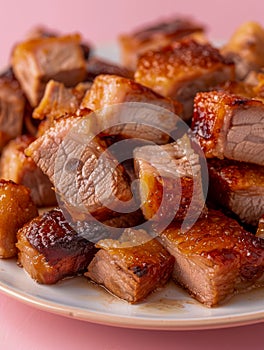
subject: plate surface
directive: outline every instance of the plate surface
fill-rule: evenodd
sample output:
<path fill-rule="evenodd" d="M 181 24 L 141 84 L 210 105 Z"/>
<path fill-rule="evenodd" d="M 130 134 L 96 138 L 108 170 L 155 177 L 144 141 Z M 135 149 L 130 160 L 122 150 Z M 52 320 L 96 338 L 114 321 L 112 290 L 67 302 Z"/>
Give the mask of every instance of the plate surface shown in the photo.
<path fill-rule="evenodd" d="M 100 287 L 96 286 L 83 277 L 79 277 L 62 281 L 52 286 L 39 285 L 32 280 L 23 269 L 18 267 L 15 260 L 0 260 L 0 290 L 20 300 L 44 310 L 66 316 L 91 322 L 122 327 L 145 329 L 174 330 L 221 328 L 256 323 L 264 321 L 264 288 L 253 291 L 233 297 L 230 301 L 221 307 L 209 309 L 194 300 L 185 291 L 170 282 L 164 289 L 157 291 L 148 297 L 146 301 L 136 305 L 131 305 L 113 296 Z M 96 54 L 118 62 L 118 50 L 116 45 L 108 44 L 96 50 Z"/>
<path fill-rule="evenodd" d="M 193 299 L 184 291 L 170 282 L 167 287 L 156 292 L 149 296 L 146 301 L 136 305 L 131 305 L 111 295 L 102 288 L 95 285 L 83 277 L 79 277 L 62 281 L 55 285 L 51 286 L 39 285 L 30 278 L 23 269 L 18 267 L 15 260 L 0 260 L 0 290 L 20 300 L 36 306 L 47 311 L 87 321 L 109 325 L 132 328 L 169 330 L 202 329 L 219 328 L 256 323 L 264 321 L 264 288 L 233 297 L 228 303 L 220 307 L 211 309 L 204 307 Z"/>

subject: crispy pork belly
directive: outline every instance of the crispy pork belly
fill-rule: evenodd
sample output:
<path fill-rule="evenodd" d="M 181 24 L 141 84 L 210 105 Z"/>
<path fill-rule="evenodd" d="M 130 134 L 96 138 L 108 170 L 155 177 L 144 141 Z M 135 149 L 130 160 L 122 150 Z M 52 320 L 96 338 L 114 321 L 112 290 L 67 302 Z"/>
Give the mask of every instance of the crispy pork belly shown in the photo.
<path fill-rule="evenodd" d="M 259 221 L 257 230 L 256 235 L 257 237 L 264 238 L 264 216 L 263 214 Z"/>
<path fill-rule="evenodd" d="M 119 37 L 119 43 L 121 51 L 121 60 L 125 66 L 132 70 L 136 69 L 137 59 L 143 53 L 147 51 L 160 48 L 185 37 L 191 37 L 201 41 L 205 41 L 204 30 L 204 26 L 195 22 L 194 20 L 178 16 L 173 18 L 148 25 L 129 34 L 124 34 Z"/>
<path fill-rule="evenodd" d="M 34 27 L 27 33 L 27 35 L 26 39 L 35 39 L 42 38 L 59 37 L 60 35 L 57 31 L 41 25 Z M 90 44 L 85 41 L 82 41 L 80 44 L 81 49 L 82 49 L 85 60 L 88 60 L 89 57 L 91 52 L 91 48 Z"/>
<path fill-rule="evenodd" d="M 239 27 L 232 36 L 226 45 L 222 49 L 222 53 L 226 56 L 233 59 L 236 65 L 236 75 L 238 79 L 243 79 L 252 71 L 258 71 L 264 67 L 264 28 L 259 24 L 255 22 L 246 22 Z"/>
<path fill-rule="evenodd" d="M 104 221 L 103 224 L 110 227 L 119 228 L 130 228 L 135 227 L 141 224 L 145 221 L 141 210 L 139 209 L 135 211 L 130 213 L 126 213 L 119 216 L 116 216 Z"/>
<path fill-rule="evenodd" d="M 216 202 L 222 206 L 227 208 L 237 215 L 241 222 L 255 226 L 257 225 L 260 218 L 264 213 L 264 167 L 259 165 L 228 160 L 210 159 L 208 161 L 209 177 L 209 197 L 212 202 Z"/>
<path fill-rule="evenodd" d="M 89 81 L 93 81 L 96 77 L 97 76 L 103 74 L 116 75 L 131 79 L 133 79 L 134 72 L 133 72 L 126 68 L 110 61 L 96 57 L 91 57 L 87 62 L 86 69 L 87 67 L 87 80 Z"/>
<path fill-rule="evenodd" d="M 234 220 L 225 216 L 221 212 L 210 210 L 207 217 L 199 219 L 189 230 L 183 232 L 179 224 L 175 224 L 164 231 L 161 236 L 162 243 L 166 248 L 175 258 L 175 264 L 173 273 L 173 277 L 175 281 L 188 290 L 188 292 L 198 300 L 207 306 L 211 307 L 222 303 L 236 293 L 245 291 L 264 285 L 264 241 L 261 239 L 246 231 Z"/>
<path fill-rule="evenodd" d="M 214 86 L 234 78 L 234 64 L 223 57 L 217 49 L 208 44 L 201 44 L 192 40 L 184 40 L 174 43 L 159 50 L 149 51 L 144 54 L 139 58 L 137 68 L 135 75 L 135 80 L 139 83 L 152 89 L 156 92 L 164 96 L 173 98 L 182 103 L 184 108 L 183 113 L 184 120 L 188 120 L 191 118 L 193 109 L 193 101 L 195 94 L 199 91 L 207 91 Z"/>
<path fill-rule="evenodd" d="M 37 209 L 30 196 L 30 190 L 24 186 L 16 184 L 11 181 L 0 180 L 0 252 L 0 258 L 8 258 L 13 257 L 17 254 L 17 250 L 15 245 L 17 240 L 17 231 L 26 223 L 38 215 Z"/>
<path fill-rule="evenodd" d="M 86 73 L 86 65 L 83 53 L 80 47 L 80 36 L 76 34 L 67 36 L 57 37 L 44 37 L 25 41 L 17 45 L 14 49 L 12 55 L 12 66 L 16 77 L 20 83 L 28 99 L 33 107 L 37 106 L 43 95 L 45 88 L 47 82 L 52 79 L 59 81 L 70 87 L 75 85 L 84 80 Z"/>
<path fill-rule="evenodd" d="M 152 238 L 143 230 L 126 229 L 121 237 L 119 241 L 109 240 L 102 240 L 97 243 L 99 250 L 88 267 L 88 271 L 85 275 L 97 283 L 103 286 L 115 295 L 131 303 L 135 303 L 145 298 L 151 292 L 157 288 L 163 286 L 169 280 L 173 267 L 174 259 L 157 240 Z"/>
<path fill-rule="evenodd" d="M 192 128 L 198 139 L 206 157 L 211 158 L 216 157 L 221 159 L 225 158 L 264 165 L 264 153 L 261 151 L 264 144 L 264 103 L 254 99 L 249 99 L 236 95 L 223 92 L 211 91 L 212 92 L 197 93 L 194 103 L 194 112 L 192 124 Z"/>
<path fill-rule="evenodd" d="M 39 207 L 46 206 L 52 206 L 57 203 L 55 193 L 52 187 L 52 185 L 49 179 L 36 164 L 31 157 L 27 157 L 23 151 L 36 139 L 33 136 L 23 135 L 9 142 L 9 143 L 4 149 L 1 157 L 0 168 L 0 177 L 6 180 L 11 180 L 16 183 L 21 184 L 29 188 L 31 192 L 31 197 L 34 203 Z"/>
<path fill-rule="evenodd" d="M 178 102 L 167 99 L 157 94 L 151 90 L 129 79 L 114 75 L 100 75 L 95 79 L 91 88 L 86 94 L 81 104 L 81 108 L 88 108 L 97 112 L 99 125 L 104 134 L 109 136 L 118 136 L 124 138 L 139 138 L 151 141 L 160 144 L 167 143 L 170 137 L 169 133 L 174 129 L 178 118 L 173 113 L 180 114 L 182 107 Z M 128 102 L 136 102 L 149 105 L 144 106 L 135 104 L 133 107 L 130 103 L 130 109 L 120 106 L 120 108 L 106 108 L 116 104 L 121 104 Z M 162 107 L 163 110 L 155 109 L 155 106 Z"/>
<path fill-rule="evenodd" d="M 202 184 L 201 171 L 199 160 L 199 155 L 195 153 L 190 144 L 189 140 L 185 137 L 173 143 L 161 146 L 145 146 L 134 149 L 134 160 L 136 172 L 139 182 L 139 191 L 141 203 L 141 208 L 146 219 L 151 219 L 155 221 L 162 222 L 168 221 L 168 225 L 173 220 L 178 220 L 183 221 L 187 216 L 190 218 L 199 215 L 203 210 L 205 202 Z"/>
<path fill-rule="evenodd" d="M 84 270 L 92 259 L 97 250 L 94 245 L 83 236 L 76 233 L 66 220 L 58 207 L 32 220 L 18 231 L 18 241 L 16 245 L 19 251 L 18 256 L 18 262 L 27 272 L 33 279 L 40 283 L 47 284 L 52 284 L 67 276 L 72 276 Z"/>
<path fill-rule="evenodd" d="M 129 205 L 132 195 L 127 175 L 124 169 L 106 148 L 105 142 L 96 135 L 87 143 L 89 132 L 86 121 L 84 125 L 81 123 L 82 117 L 69 117 L 57 120 L 54 126 L 49 129 L 40 137 L 34 142 L 30 144 L 26 151 L 27 155 L 31 156 L 44 173 L 49 177 L 55 188 L 57 195 L 63 197 L 67 204 L 69 210 L 74 207 L 84 207 L 87 212 L 99 219 L 105 220 L 112 216 L 115 210 L 118 212 L 125 205 Z M 69 131 L 76 127 L 76 134 L 73 139 L 69 138 L 66 142 L 63 142 Z M 86 133 L 83 135 L 84 128 Z"/>
<path fill-rule="evenodd" d="M 70 115 L 76 113 L 87 90 L 91 87 L 91 83 L 79 83 L 76 87 L 72 88 L 66 88 L 64 84 L 53 80 L 50 80 L 47 84 L 45 89 L 44 94 L 38 106 L 34 109 L 33 114 L 33 118 L 43 120 L 39 126 L 37 136 L 41 136 L 49 127 L 53 126 L 55 120 L 65 115 Z"/>
<path fill-rule="evenodd" d="M 16 137 L 22 133 L 23 119 L 24 114 L 25 110 L 26 100 L 24 96 L 20 86 L 18 82 L 13 75 L 12 70 L 9 70 L 0 76 L 0 152 L 8 141 Z"/>
<path fill-rule="evenodd" d="M 50 79 L 45 88 L 44 94 L 38 106 L 34 109 L 33 114 L 33 118 L 42 120 L 47 117 L 52 119 L 56 119 L 64 115 L 68 114 L 72 114 L 76 112 L 79 107 L 82 100 L 84 96 L 90 85 L 89 82 L 87 85 L 83 83 L 78 84 L 75 88 L 66 88 L 64 84 Z"/>

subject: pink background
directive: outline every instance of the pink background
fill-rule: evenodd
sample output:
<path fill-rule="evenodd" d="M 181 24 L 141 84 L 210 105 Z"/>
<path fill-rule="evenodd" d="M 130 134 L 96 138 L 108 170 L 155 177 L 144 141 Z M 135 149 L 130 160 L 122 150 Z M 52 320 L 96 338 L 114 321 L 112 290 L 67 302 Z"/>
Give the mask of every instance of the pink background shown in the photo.
<path fill-rule="evenodd" d="M 0 21 L 0 67 L 6 66 L 12 45 L 24 36 L 27 31 L 37 24 L 41 23 L 63 32 L 80 31 L 84 37 L 96 45 L 114 41 L 117 35 L 122 32 L 126 32 L 147 21 L 155 20 L 160 16 L 165 17 L 176 13 L 193 15 L 196 19 L 207 24 L 211 38 L 218 39 L 224 39 L 229 37 L 237 26 L 247 20 L 256 20 L 264 25 L 263 20 L 264 2 L 259 0 L 243 1 L 238 4 L 228 0 L 215 1 L 197 0 L 190 1 L 186 0 L 179 1 L 171 0 L 154 1 L 146 0 L 114 0 L 110 1 L 104 0 L 87 1 L 83 0 L 68 1 L 50 0 L 41 1 L 27 0 L 18 1 L 12 0 L 1 0 Z M 264 323 L 256 325 L 209 331 L 181 331 L 169 332 L 129 330 L 105 326 L 101 326 L 66 318 L 41 311 L 12 299 L 0 293 L 0 348 L 7 350 L 77 349 L 116 350 L 176 349 L 195 350 L 212 348 L 216 350 L 229 349 L 239 349 L 243 350 L 263 348 Z"/>
<path fill-rule="evenodd" d="M 262 0 L 244 0 L 239 3 L 229 0 L 214 1 L 210 0 L 183 0 L 179 1 L 171 0 L 108 0 L 76 0 L 72 1 L 64 0 L 47 0 L 43 1 L 29 0 L 0 0 L 1 5 L 0 16 L 0 41 L 1 45 L 0 56 L 0 67 L 6 64 L 12 45 L 24 36 L 32 26 L 41 23 L 64 32 L 79 31 L 95 45 L 104 42 L 113 41 L 119 33 L 129 31 L 139 24 L 156 19 L 160 16 L 165 17 L 176 13 L 185 14 L 190 14 L 202 22 L 207 23 L 211 38 L 220 39 L 228 38 L 237 26 L 247 20 L 263 21 L 263 12 L 264 8 Z"/>

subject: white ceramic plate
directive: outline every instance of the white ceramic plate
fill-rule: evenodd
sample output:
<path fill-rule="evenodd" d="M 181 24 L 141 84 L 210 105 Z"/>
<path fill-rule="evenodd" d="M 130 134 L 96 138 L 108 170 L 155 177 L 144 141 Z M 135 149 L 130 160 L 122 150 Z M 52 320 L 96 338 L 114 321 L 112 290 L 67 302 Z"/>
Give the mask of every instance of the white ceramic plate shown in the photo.
<path fill-rule="evenodd" d="M 64 280 L 53 286 L 38 285 L 27 275 L 23 269 L 18 267 L 15 260 L 0 260 L 0 290 L 20 300 L 50 312 L 92 322 L 123 327 L 146 329 L 173 330 L 198 329 L 204 329 L 226 327 L 256 323 L 264 321 L 264 288 L 233 297 L 229 303 L 217 308 L 209 309 L 194 300 L 184 291 L 172 283 L 165 288 L 150 295 L 147 300 L 137 305 L 131 305 L 114 297 L 103 289 L 96 286 L 83 277 Z M 96 53 L 101 56 L 118 61 L 118 48 L 111 44 L 98 49 Z"/>
<path fill-rule="evenodd" d="M 15 260 L 0 260 L 0 290 L 22 301 L 26 302 L 44 310 L 74 318 L 102 324 L 133 328 L 169 330 L 204 329 L 226 327 L 256 323 L 264 321 L 264 288 L 233 297 L 229 303 L 217 308 L 210 309 L 203 306 L 190 297 L 187 293 L 172 283 L 165 288 L 154 293 L 148 297 L 146 301 L 136 305 L 131 305 L 113 296 L 100 287 L 96 286 L 83 277 L 79 277 L 62 281 L 55 285 L 51 286 L 39 285 L 30 278 L 23 269 L 18 267 Z"/>

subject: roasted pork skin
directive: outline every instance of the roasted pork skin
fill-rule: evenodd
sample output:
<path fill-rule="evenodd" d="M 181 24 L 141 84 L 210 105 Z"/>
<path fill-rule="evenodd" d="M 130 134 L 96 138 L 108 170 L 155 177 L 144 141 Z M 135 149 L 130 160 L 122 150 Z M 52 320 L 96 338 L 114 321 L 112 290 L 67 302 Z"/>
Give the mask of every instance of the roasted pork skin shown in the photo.
<path fill-rule="evenodd" d="M 209 307 L 216 306 L 225 302 L 237 293 L 244 292 L 256 287 L 264 286 L 264 241 L 260 238 L 256 237 L 251 233 L 246 231 L 234 220 L 217 211 L 210 209 L 206 217 L 201 218 L 188 230 L 183 231 L 180 225 L 175 223 L 161 234 L 161 241 L 165 247 L 175 258 L 175 264 L 173 274 L 173 279 L 182 286 L 195 298 L 202 303 Z"/>
<path fill-rule="evenodd" d="M 75 275 L 85 269 L 93 257 L 96 251 L 94 244 L 88 241 L 85 237 L 77 234 L 65 219 L 63 213 L 58 207 L 45 213 L 29 222 L 29 223 L 19 230 L 18 235 L 18 241 L 16 245 L 19 251 L 18 256 L 18 262 L 27 272 L 33 279 L 42 284 L 54 284 L 65 277 Z"/>
<path fill-rule="evenodd" d="M 102 285 L 115 295 L 122 299 L 126 300 L 131 303 L 135 303 L 141 301 L 150 293 L 157 288 L 162 286 L 169 280 L 173 267 L 174 259 L 157 240 L 150 237 L 142 230 L 126 229 L 119 240 L 120 241 L 106 240 L 99 241 L 96 245 L 99 249 L 94 258 L 88 266 L 88 270 L 85 275 L 97 283 Z"/>

